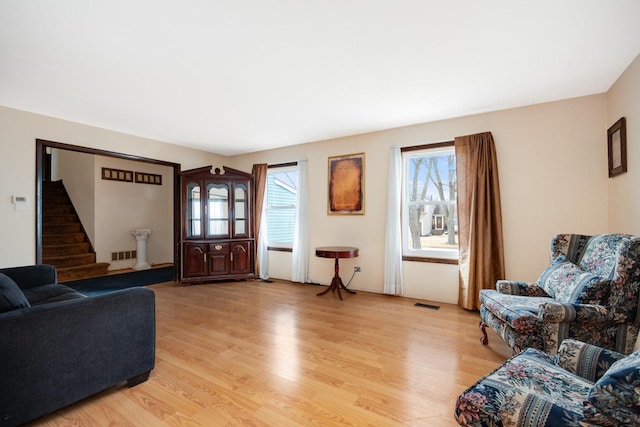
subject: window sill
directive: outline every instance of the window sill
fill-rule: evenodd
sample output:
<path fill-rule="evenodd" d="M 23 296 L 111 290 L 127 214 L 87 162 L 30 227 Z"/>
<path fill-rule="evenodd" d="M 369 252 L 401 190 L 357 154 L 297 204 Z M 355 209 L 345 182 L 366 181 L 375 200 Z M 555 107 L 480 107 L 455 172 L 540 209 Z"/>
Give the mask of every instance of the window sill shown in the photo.
<path fill-rule="evenodd" d="M 403 256 L 401 260 L 406 261 L 418 262 L 431 263 L 446 264 L 453 265 L 458 265 L 458 259 L 435 258 L 431 257 L 406 256 Z"/>
<path fill-rule="evenodd" d="M 292 248 L 282 247 L 268 246 L 266 250 L 273 251 L 292 252 Z"/>

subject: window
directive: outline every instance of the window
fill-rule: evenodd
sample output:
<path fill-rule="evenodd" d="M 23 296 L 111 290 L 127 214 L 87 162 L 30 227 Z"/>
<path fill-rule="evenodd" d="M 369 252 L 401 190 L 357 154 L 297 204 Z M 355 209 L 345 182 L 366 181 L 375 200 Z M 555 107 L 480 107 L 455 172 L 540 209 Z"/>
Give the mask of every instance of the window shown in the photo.
<path fill-rule="evenodd" d="M 294 226 L 296 211 L 297 186 L 298 178 L 298 169 L 296 165 L 292 166 L 269 166 L 267 173 L 266 196 L 267 232 L 268 246 L 270 247 L 291 249 L 293 244 Z"/>
<path fill-rule="evenodd" d="M 455 154 L 453 142 L 403 148 L 403 196 L 402 223 L 403 257 L 420 257 L 447 260 L 456 260 L 458 256 L 457 213 L 457 184 Z"/>

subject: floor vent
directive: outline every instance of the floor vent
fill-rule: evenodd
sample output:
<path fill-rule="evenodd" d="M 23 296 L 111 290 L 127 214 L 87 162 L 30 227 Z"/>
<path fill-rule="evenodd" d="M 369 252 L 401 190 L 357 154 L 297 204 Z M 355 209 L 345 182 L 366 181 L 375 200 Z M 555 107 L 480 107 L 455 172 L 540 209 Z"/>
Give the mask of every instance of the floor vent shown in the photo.
<path fill-rule="evenodd" d="M 437 310 L 441 307 L 439 306 L 429 304 L 419 303 L 415 303 L 415 306 L 420 307 L 428 308 L 430 309 Z"/>

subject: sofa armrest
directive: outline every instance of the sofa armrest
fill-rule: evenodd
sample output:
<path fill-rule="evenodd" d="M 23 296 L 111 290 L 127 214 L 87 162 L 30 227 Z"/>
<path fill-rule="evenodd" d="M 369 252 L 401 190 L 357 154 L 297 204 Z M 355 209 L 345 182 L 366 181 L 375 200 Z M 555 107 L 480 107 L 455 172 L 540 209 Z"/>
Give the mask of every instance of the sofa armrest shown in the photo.
<path fill-rule="evenodd" d="M 496 288 L 500 293 L 505 294 L 525 296 L 535 296 L 550 297 L 547 293 L 535 283 L 529 282 L 501 280 L 496 281 Z"/>
<path fill-rule="evenodd" d="M 44 285 L 57 283 L 57 272 L 54 266 L 45 264 L 33 265 L 0 269 L 0 273 L 4 274 L 12 279 L 22 289 L 26 289 Z"/>
<path fill-rule="evenodd" d="M 595 383 L 609 369 L 612 364 L 626 356 L 626 355 L 594 345 L 571 339 L 564 339 L 558 350 L 559 366 L 570 372 Z"/>
<path fill-rule="evenodd" d="M 136 382 L 143 381 L 154 366 L 155 356 L 155 296 L 152 290 L 138 287 L 90 297 L 68 300 L 20 309 L 0 314 L 0 347 L 2 351 L 2 362 L 0 366 L 0 419 L 10 419 L 12 425 L 20 424 L 68 405 L 125 381 Z"/>

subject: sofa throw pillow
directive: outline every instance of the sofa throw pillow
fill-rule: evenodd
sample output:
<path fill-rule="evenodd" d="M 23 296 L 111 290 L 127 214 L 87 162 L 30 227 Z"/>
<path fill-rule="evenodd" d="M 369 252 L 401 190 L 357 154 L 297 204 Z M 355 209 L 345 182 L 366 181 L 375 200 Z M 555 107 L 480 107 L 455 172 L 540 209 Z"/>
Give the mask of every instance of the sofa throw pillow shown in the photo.
<path fill-rule="evenodd" d="M 587 399 L 584 403 L 584 409 L 585 421 L 593 421 L 598 425 L 640 425 L 640 405 L 637 404 L 640 397 L 640 352 L 635 352 L 614 363 L 594 385 L 588 394 Z"/>
<path fill-rule="evenodd" d="M 610 286 L 610 281 L 597 276 L 582 270 L 574 264 L 568 261 L 563 257 L 558 257 L 541 275 L 538 281 L 538 285 L 557 301 L 563 303 L 592 304 L 601 304 L 606 300 Z"/>
<path fill-rule="evenodd" d="M 29 307 L 30 305 L 22 291 L 16 283 L 9 277 L 1 273 L 0 274 L 0 313 L 10 311 L 15 309 Z"/>

